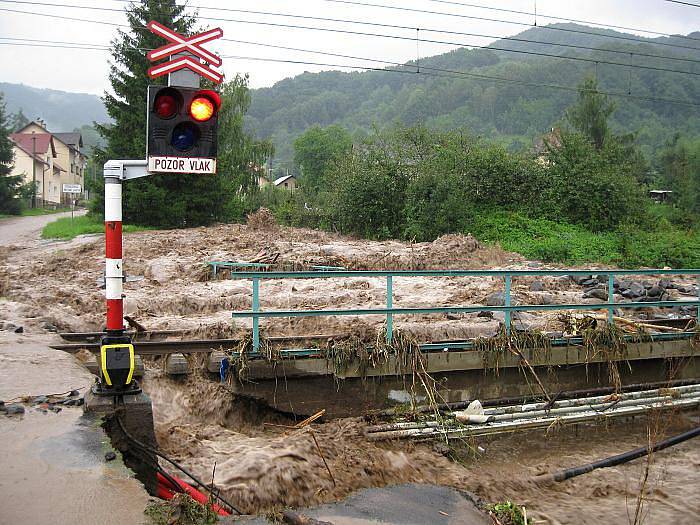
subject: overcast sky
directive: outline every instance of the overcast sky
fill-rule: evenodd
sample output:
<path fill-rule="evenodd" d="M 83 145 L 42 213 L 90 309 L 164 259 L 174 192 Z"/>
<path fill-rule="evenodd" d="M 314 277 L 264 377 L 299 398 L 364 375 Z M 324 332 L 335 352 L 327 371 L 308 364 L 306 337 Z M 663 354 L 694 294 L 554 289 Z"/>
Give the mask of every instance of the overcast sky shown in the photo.
<path fill-rule="evenodd" d="M 355 59 L 342 58 L 257 46 L 252 42 L 400 62 L 416 59 L 417 51 L 422 57 L 440 54 L 460 46 L 420 43 L 417 50 L 415 41 L 392 39 L 242 23 L 248 21 L 332 28 L 415 37 L 416 30 L 405 30 L 221 11 L 215 8 L 241 9 L 382 23 L 418 28 L 476 33 L 498 37 L 514 35 L 526 29 L 524 25 L 392 10 L 374 7 L 345 5 L 327 0 L 189 0 L 188 5 L 198 8 L 200 26 L 222 27 L 226 38 L 251 43 L 215 42 L 207 45 L 214 51 L 225 57 L 231 55 L 355 65 L 378 65 Z M 8 38 L 45 40 L 108 45 L 116 33 L 117 27 L 86 21 L 96 20 L 124 24 L 124 2 L 117 0 L 58 0 L 45 3 L 97 7 L 118 10 L 105 11 L 38 5 L 36 0 L 24 4 L 15 0 L 0 0 L 0 42 L 8 42 Z M 38 87 L 99 94 L 108 89 L 109 55 L 106 51 L 22 46 L 0 44 L 0 81 L 20 83 Z M 686 34 L 700 29 L 700 9 L 659 0 L 536 0 L 538 25 L 554 22 L 545 15 L 556 16 L 675 34 Z M 432 0 L 357 0 L 364 3 L 381 4 L 504 20 L 526 24 L 534 23 L 534 16 L 509 13 L 455 5 L 460 2 L 528 12 L 534 12 L 535 0 L 455 0 L 451 2 Z M 222 71 L 229 76 L 245 72 L 249 73 L 252 87 L 269 86 L 282 79 L 308 71 L 339 69 L 333 67 L 275 63 L 225 58 Z M 496 39 L 439 34 L 422 31 L 421 38 L 455 41 L 468 47 L 486 45 Z M 9 9 L 77 18 L 72 20 L 5 11 Z"/>

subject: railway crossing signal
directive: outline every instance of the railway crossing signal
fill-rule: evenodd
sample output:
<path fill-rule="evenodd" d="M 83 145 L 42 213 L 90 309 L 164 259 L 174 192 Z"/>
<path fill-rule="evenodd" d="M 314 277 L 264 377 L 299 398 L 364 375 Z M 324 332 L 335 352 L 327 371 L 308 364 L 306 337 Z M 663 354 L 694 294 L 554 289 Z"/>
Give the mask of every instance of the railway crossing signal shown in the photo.
<path fill-rule="evenodd" d="M 215 174 L 216 170 L 218 114 L 221 102 L 218 94 L 213 91 L 196 88 L 149 86 L 148 93 L 147 134 L 147 156 L 149 172 Z"/>
<path fill-rule="evenodd" d="M 199 79 L 192 74 L 201 76 L 217 84 L 222 83 L 223 75 L 210 66 L 219 67 L 222 63 L 221 58 L 204 48 L 203 44 L 223 36 L 222 29 L 214 29 L 188 37 L 182 35 L 152 20 L 147 26 L 150 31 L 165 38 L 169 43 L 148 53 L 147 57 L 152 61 L 167 60 L 151 67 L 147 72 L 151 79 L 186 69 L 191 71 L 178 73 L 180 78 L 170 75 L 169 86 L 149 86 L 147 94 L 147 139 L 145 160 L 108 160 L 104 166 L 105 188 L 105 229 L 106 233 L 105 290 L 107 313 L 106 331 L 100 346 L 100 379 L 93 389 L 95 395 L 117 396 L 141 392 L 134 378 L 134 347 L 130 336 L 126 334 L 123 319 L 123 284 L 124 278 L 122 252 L 122 181 L 148 176 L 155 173 L 183 173 L 216 174 L 218 113 L 221 103 L 220 95 L 213 90 L 177 85 L 199 86 Z"/>

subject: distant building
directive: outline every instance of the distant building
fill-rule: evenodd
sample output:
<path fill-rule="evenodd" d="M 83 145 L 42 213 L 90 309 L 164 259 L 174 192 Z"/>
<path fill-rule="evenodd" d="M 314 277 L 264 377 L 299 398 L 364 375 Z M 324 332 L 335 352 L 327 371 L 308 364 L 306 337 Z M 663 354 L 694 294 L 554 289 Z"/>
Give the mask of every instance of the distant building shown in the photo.
<path fill-rule="evenodd" d="M 547 154 L 550 149 L 559 149 L 562 145 L 561 132 L 559 128 L 551 128 L 549 133 L 547 133 L 540 137 L 534 144 L 533 149 L 539 163 L 546 166 L 550 163 L 547 159 Z"/>
<path fill-rule="evenodd" d="M 294 191 L 297 187 L 297 178 L 293 175 L 285 175 L 274 180 L 273 185 L 276 187 L 285 189 L 290 191 Z"/>
<path fill-rule="evenodd" d="M 660 203 L 667 202 L 671 198 L 673 191 L 669 190 L 650 190 L 649 195 L 654 202 Z"/>
<path fill-rule="evenodd" d="M 33 144 L 33 137 L 49 136 L 52 147 L 51 165 L 50 169 L 52 177 L 44 182 L 37 175 L 37 197 L 51 203 L 60 204 L 68 204 L 75 195 L 62 193 L 63 184 L 80 184 L 84 191 L 84 176 L 88 158 L 82 152 L 83 143 L 81 134 L 77 132 L 70 132 L 50 133 L 43 121 L 37 120 L 26 125 L 11 136 L 16 144 L 20 144 L 24 146 L 22 154 L 16 150 L 15 174 L 22 174 L 26 182 L 31 182 L 33 177 L 31 166 L 27 169 L 28 158 L 18 170 L 17 163 L 17 153 L 20 153 L 20 157 L 27 154 L 31 155 Z M 45 139 L 37 139 L 37 143 L 42 142 L 45 146 Z M 41 173 L 46 180 L 46 174 L 37 169 L 37 173 Z M 48 151 L 44 148 L 43 155 Z M 47 187 L 41 187 L 45 183 Z M 42 157 L 46 161 L 46 156 Z"/>
<path fill-rule="evenodd" d="M 13 143 L 14 163 L 12 174 L 21 176 L 25 184 L 36 182 L 37 205 L 52 204 L 58 206 L 61 202 L 61 172 L 65 172 L 56 161 L 57 156 L 54 141 L 52 135 L 48 133 L 16 133 L 9 136 Z"/>

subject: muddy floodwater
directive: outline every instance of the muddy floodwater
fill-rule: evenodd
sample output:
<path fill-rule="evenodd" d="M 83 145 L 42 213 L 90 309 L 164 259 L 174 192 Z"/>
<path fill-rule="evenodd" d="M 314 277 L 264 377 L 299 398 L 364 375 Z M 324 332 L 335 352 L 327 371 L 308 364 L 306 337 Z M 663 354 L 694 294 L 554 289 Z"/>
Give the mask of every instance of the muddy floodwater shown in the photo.
<path fill-rule="evenodd" d="M 154 372 L 143 384 L 153 399 L 157 434 L 161 446 L 203 477 L 209 477 L 216 461 L 215 483 L 236 504 L 251 513 L 267 512 L 281 506 L 308 506 L 340 499 L 361 488 L 409 482 L 444 484 L 469 491 L 489 502 L 512 500 L 528 508 L 528 515 L 543 523 L 559 524 L 576 523 L 633 523 L 641 489 L 644 496 L 640 514 L 644 523 L 696 524 L 700 522 L 700 440 L 691 441 L 653 455 L 644 491 L 640 485 L 648 461 L 641 459 L 622 466 L 598 470 L 590 474 L 550 486 L 541 486 L 530 480 L 538 474 L 579 465 L 645 445 L 649 425 L 660 426 L 656 439 L 699 425 L 698 413 L 677 414 L 598 425 L 585 425 L 485 438 L 448 450 L 441 444 L 416 444 L 408 442 L 379 443 L 366 440 L 362 430 L 365 423 L 361 418 L 346 418 L 312 426 L 333 478 L 329 473 L 308 431 L 288 431 L 275 425 L 291 423 L 249 403 L 234 402 L 225 388 L 202 377 L 179 382 Z"/>
<path fill-rule="evenodd" d="M 364 434 L 365 420 L 358 417 L 315 423 L 309 429 L 289 430 L 293 421 L 249 399 L 237 398 L 223 386 L 198 374 L 178 380 L 163 375 L 162 364 L 148 359 L 143 388 L 152 397 L 158 446 L 205 480 L 213 479 L 226 497 L 247 513 L 265 513 L 286 506 L 304 507 L 337 501 L 365 488 L 416 482 L 446 485 L 471 492 L 488 503 L 511 500 L 525 507 L 537 524 L 619 524 L 636 523 L 684 525 L 700 523 L 700 438 L 653 455 L 644 485 L 645 458 L 546 487 L 530 481 L 537 474 L 590 462 L 646 444 L 649 419 L 536 431 L 447 445 L 368 441 Z M 250 308 L 250 283 L 236 280 L 211 280 L 206 260 L 248 260 L 270 253 L 287 269 L 326 265 L 358 269 L 545 268 L 542 264 L 493 247 L 485 247 L 469 236 L 444 236 L 431 243 L 369 242 L 327 233 L 269 226 L 219 225 L 207 228 L 126 234 L 124 256 L 126 274 L 140 277 L 125 283 L 127 313 L 148 329 L 184 329 L 189 337 L 230 337 L 247 333 L 249 321 L 231 324 L 231 310 Z M 83 236 L 66 243 L 39 240 L 40 220 L 0 226 L 0 400 L 58 392 L 89 385 L 93 378 L 75 357 L 47 348 L 60 340 L 55 331 L 101 331 L 104 321 L 104 293 L 101 287 L 104 264 L 104 240 L 99 236 Z M 142 486 L 118 463 L 105 463 L 106 437 L 73 406 L 56 413 L 44 413 L 27 404 L 25 416 L 0 416 L 0 524 L 47 523 L 57 524 L 141 523 L 147 496 Z M 261 304 L 265 309 L 381 307 L 385 302 L 385 281 L 371 278 L 264 283 Z M 492 278 L 418 278 L 395 283 L 395 306 L 482 304 L 504 284 Z M 396 327 L 424 341 L 491 335 L 498 329 L 499 319 L 469 314 L 449 317 L 396 318 Z M 566 278 L 521 279 L 513 284 L 513 299 L 530 305 L 599 301 L 582 298 L 582 289 Z M 383 317 L 360 323 L 358 319 L 305 320 L 262 323 L 264 335 L 373 333 L 382 326 Z M 656 439 L 699 425 L 698 411 L 665 415 Z M 532 315 L 522 319 L 530 327 L 553 330 L 562 328 L 555 315 Z M 640 493 L 645 501 L 637 512 Z"/>

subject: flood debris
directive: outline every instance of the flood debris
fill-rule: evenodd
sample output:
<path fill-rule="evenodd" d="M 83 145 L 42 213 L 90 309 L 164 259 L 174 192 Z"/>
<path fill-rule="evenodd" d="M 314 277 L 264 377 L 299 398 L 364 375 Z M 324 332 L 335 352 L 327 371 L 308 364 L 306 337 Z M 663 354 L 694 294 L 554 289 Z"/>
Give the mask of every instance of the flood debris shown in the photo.
<path fill-rule="evenodd" d="M 369 440 L 410 439 L 418 440 L 483 436 L 506 432 L 529 430 L 537 428 L 549 429 L 553 426 L 597 421 L 666 410 L 691 410 L 700 407 L 700 383 L 683 386 L 599 396 L 498 407 L 481 408 L 480 403 L 472 402 L 465 411 L 445 412 L 443 418 L 437 419 L 424 415 L 399 418 L 392 423 L 368 426 L 365 431 Z"/>

